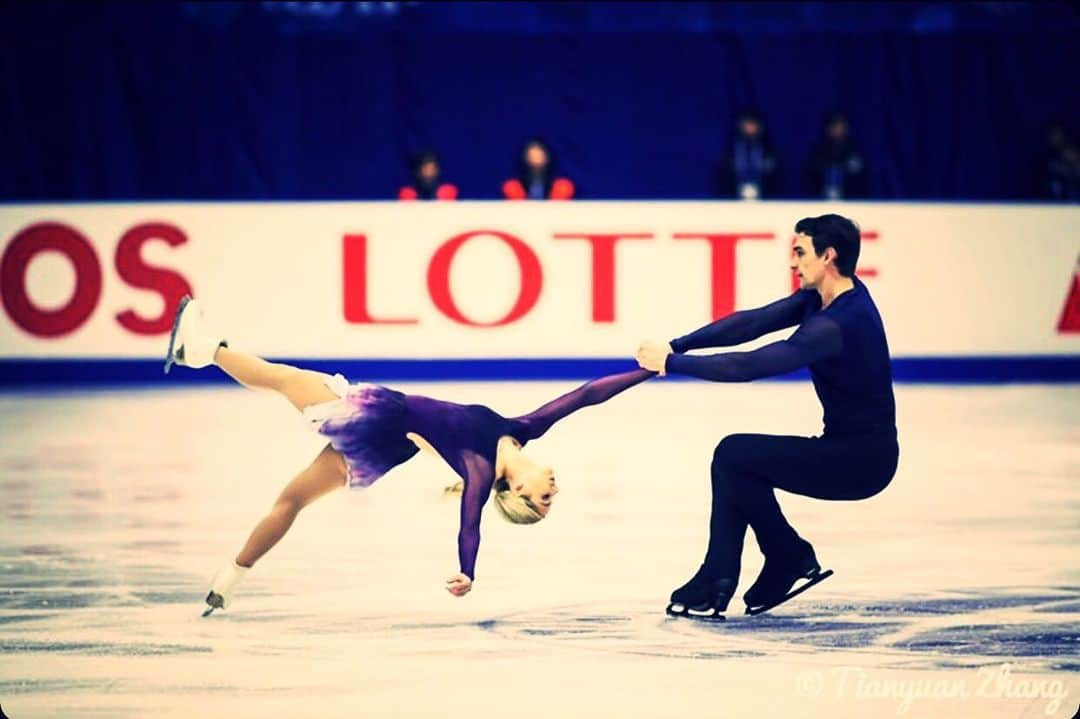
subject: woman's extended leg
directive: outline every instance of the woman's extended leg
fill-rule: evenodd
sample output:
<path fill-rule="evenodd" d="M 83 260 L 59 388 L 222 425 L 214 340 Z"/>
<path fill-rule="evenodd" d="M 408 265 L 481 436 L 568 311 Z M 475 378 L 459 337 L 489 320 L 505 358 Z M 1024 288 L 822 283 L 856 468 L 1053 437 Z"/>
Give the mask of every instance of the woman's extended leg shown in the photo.
<path fill-rule="evenodd" d="M 213 361 L 224 371 L 238 382 L 250 388 L 270 389 L 281 393 L 299 410 L 312 405 L 338 398 L 325 384 L 327 375 L 315 371 L 300 369 L 286 364 L 274 363 L 246 353 L 223 346 L 218 348 Z"/>
<path fill-rule="evenodd" d="M 319 497 L 337 488 L 345 486 L 346 467 L 343 457 L 328 445 L 320 453 L 313 462 L 287 485 L 275 502 L 271 510 L 254 529 L 235 560 L 240 567 L 250 567 L 282 538 L 288 530 L 301 509 Z"/>

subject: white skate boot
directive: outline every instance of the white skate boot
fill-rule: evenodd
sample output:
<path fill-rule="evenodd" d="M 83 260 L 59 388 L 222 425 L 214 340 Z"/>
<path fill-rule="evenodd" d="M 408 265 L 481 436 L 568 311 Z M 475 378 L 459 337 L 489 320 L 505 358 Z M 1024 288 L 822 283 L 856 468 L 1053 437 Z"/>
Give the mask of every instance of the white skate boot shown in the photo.
<path fill-rule="evenodd" d="M 236 587 L 250 569 L 250 567 L 244 567 L 237 564 L 233 561 L 219 571 L 212 581 L 211 588 L 204 601 L 208 606 L 201 616 L 207 617 L 216 609 L 226 609 L 231 602 L 232 595 Z"/>
<path fill-rule="evenodd" d="M 164 367 L 164 372 L 168 373 L 174 363 L 193 368 L 203 368 L 213 363 L 215 353 L 219 346 L 227 346 L 227 342 L 217 333 L 207 326 L 200 303 L 186 295 L 180 302 L 175 318 Z"/>

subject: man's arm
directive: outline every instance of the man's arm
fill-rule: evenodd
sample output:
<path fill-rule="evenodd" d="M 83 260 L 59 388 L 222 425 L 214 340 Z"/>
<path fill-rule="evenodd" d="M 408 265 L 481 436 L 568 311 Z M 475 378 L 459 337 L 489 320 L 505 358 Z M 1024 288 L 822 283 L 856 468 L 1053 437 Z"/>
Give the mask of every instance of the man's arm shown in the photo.
<path fill-rule="evenodd" d="M 757 338 L 774 331 L 799 324 L 809 304 L 821 298 L 814 290 L 804 290 L 759 308 L 735 312 L 688 334 L 670 341 L 672 352 L 681 353 L 689 350 L 737 345 Z"/>
<path fill-rule="evenodd" d="M 750 381 L 759 378 L 785 374 L 840 352 L 843 345 L 842 331 L 834 320 L 816 315 L 803 324 L 789 339 L 773 343 L 749 352 L 733 352 L 704 356 L 668 354 L 665 361 L 665 369 L 668 373 L 689 375 L 713 381 L 732 382 Z"/>

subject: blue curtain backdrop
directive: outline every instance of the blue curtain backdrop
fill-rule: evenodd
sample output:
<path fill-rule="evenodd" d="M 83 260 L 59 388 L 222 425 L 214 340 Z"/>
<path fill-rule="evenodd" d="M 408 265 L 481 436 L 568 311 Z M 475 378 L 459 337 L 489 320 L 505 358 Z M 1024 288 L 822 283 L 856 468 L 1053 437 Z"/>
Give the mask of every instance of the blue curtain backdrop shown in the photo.
<path fill-rule="evenodd" d="M 868 161 L 872 198 L 1005 199 L 1031 196 L 1032 163 L 1048 119 L 1080 117 L 1080 23 L 1071 4 L 791 3 L 742 4 L 526 3 L 35 3 L 6 3 L 0 10 L 0 200 L 189 199 L 379 199 L 392 197 L 408 176 L 404 161 L 412 149 L 432 147 L 442 155 L 445 178 L 459 186 L 463 198 L 495 198 L 515 164 L 522 141 L 537 133 L 549 139 L 582 198 L 701 198 L 713 196 L 715 168 L 730 139 L 735 111 L 749 104 L 761 109 L 782 161 L 784 197 L 808 196 L 801 171 L 827 112 L 837 107 L 849 111 L 854 137 Z"/>

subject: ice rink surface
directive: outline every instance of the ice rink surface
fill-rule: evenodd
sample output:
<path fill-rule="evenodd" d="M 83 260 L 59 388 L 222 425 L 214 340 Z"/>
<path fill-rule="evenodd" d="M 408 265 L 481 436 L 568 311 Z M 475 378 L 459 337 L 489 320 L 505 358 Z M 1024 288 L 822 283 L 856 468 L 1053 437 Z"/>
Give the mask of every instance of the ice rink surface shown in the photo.
<path fill-rule="evenodd" d="M 897 387 L 901 466 L 890 488 L 868 501 L 832 504 L 780 494 L 781 506 L 835 576 L 770 614 L 744 618 L 736 598 L 727 624 L 714 626 L 664 616 L 667 595 L 695 571 L 705 548 L 710 453 L 720 437 L 735 432 L 818 434 L 821 410 L 808 384 L 723 385 L 664 381 L 650 383 L 570 417 L 527 450 L 555 467 L 562 490 L 548 519 L 535 527 L 511 527 L 488 508 L 473 593 L 457 600 L 442 585 L 456 569 L 457 498 L 441 491 L 455 478 L 439 460 L 421 454 L 367 490 L 334 493 L 303 511 L 291 533 L 250 574 L 228 611 L 199 619 L 210 576 L 238 547 L 287 480 L 309 462 L 322 443 L 281 398 L 231 388 L 0 395 L 0 706 L 8 717 L 685 717 L 1073 717 L 1080 698 L 1080 386 Z M 402 390 L 490 406 L 506 415 L 522 413 L 574 386 L 573 382 L 392 385 Z M 747 540 L 740 595 L 762 562 L 752 537 Z"/>

